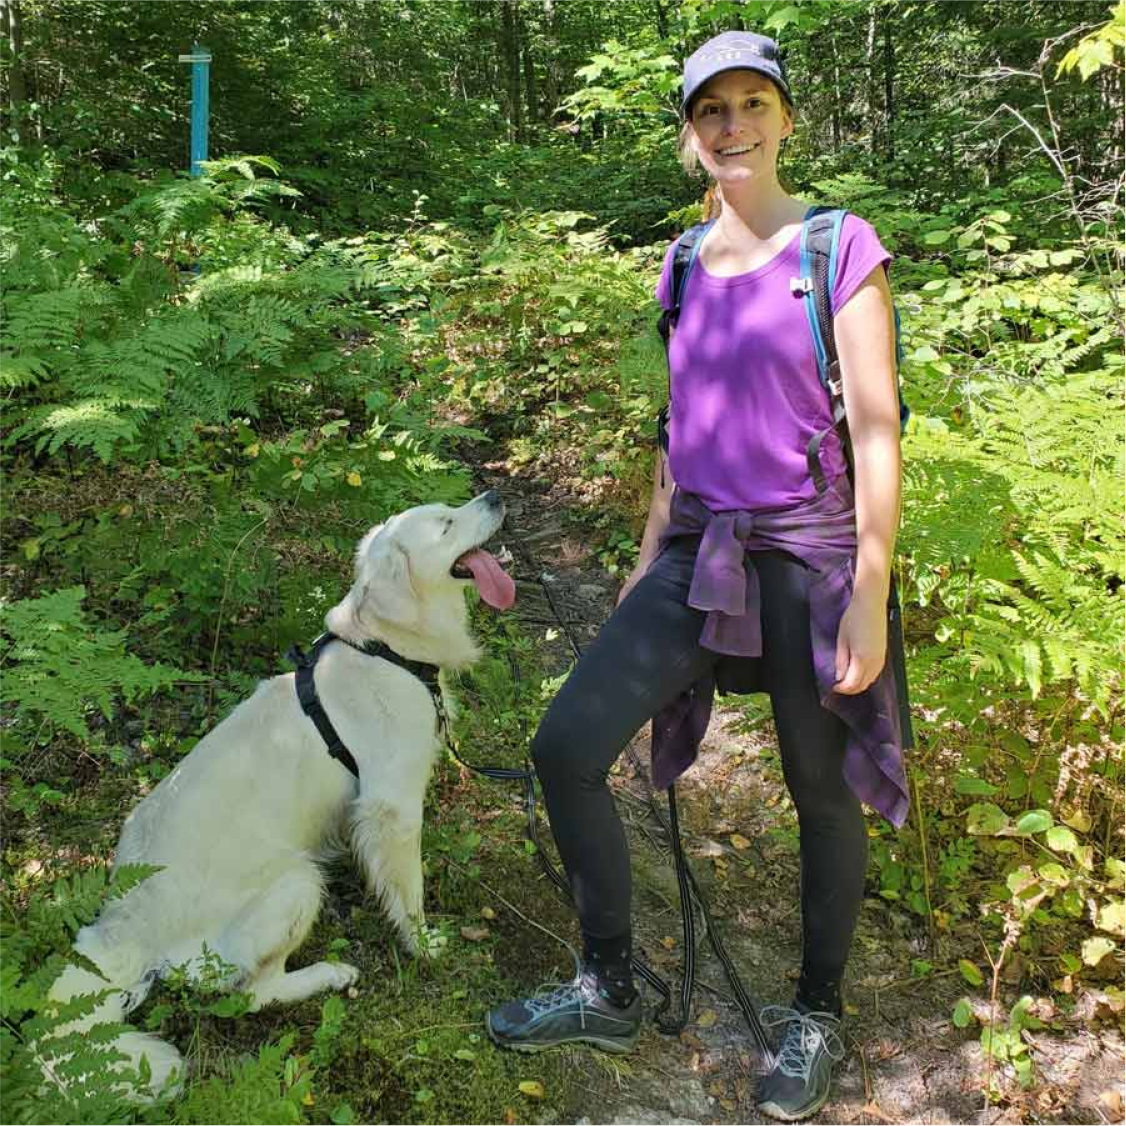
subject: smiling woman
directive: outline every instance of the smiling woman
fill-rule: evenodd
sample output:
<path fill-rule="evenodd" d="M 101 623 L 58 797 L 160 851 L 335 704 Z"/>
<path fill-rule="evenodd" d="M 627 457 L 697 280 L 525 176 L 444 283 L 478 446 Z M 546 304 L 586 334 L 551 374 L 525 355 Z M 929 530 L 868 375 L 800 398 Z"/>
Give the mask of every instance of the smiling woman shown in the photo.
<path fill-rule="evenodd" d="M 793 99 L 776 44 L 762 36 L 731 31 L 704 44 L 685 64 L 681 148 L 686 164 L 700 165 L 715 183 L 719 215 L 694 233 L 692 269 L 672 280 L 681 240 L 669 247 L 656 295 L 673 327 L 668 351 L 671 393 L 667 456 L 658 453 L 650 510 L 637 567 L 624 586 L 617 609 L 585 652 L 540 724 L 532 750 L 559 852 L 568 873 L 582 925 L 586 962 L 576 981 L 556 991 L 500 1005 L 487 1016 L 490 1035 L 499 1045 L 527 1052 L 578 1039 L 612 1051 L 628 1051 L 640 1033 L 641 1007 L 631 976 L 630 863 L 606 774 L 639 726 L 653 717 L 654 786 L 664 789 L 691 764 L 707 723 L 714 686 L 771 695 L 786 782 L 797 808 L 801 835 L 803 964 L 793 1005 L 763 1018 L 782 1029 L 782 1045 L 760 1089 L 761 1111 L 786 1121 L 808 1117 L 826 1102 L 834 1060 L 840 1059 L 841 982 L 863 893 L 868 847 L 862 800 L 899 825 L 906 814 L 906 789 L 886 618 L 891 551 L 899 504 L 899 419 L 886 251 L 869 225 L 850 215 L 840 225 L 826 315 L 833 323 L 855 469 L 847 471 L 843 426 L 823 388 L 804 303 L 802 252 L 809 204 L 790 196 L 777 180 L 778 153 L 794 127 Z"/>
<path fill-rule="evenodd" d="M 679 155 L 685 170 L 693 173 L 702 162 L 706 171 L 714 177 L 718 166 L 754 152 L 761 166 L 767 165 L 773 152 L 775 164 L 783 140 L 793 132 L 794 125 L 792 105 L 771 80 L 753 72 L 731 71 L 714 79 L 694 100 L 680 134 Z"/>

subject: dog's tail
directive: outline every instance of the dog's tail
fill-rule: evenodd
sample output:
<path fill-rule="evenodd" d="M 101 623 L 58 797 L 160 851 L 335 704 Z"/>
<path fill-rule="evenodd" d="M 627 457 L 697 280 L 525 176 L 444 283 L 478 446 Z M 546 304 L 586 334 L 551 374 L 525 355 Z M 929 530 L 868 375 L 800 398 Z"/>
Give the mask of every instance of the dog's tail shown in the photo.
<path fill-rule="evenodd" d="M 152 981 L 151 975 L 125 985 L 110 972 L 103 977 L 79 965 L 69 964 L 50 989 L 49 998 L 61 1008 L 83 995 L 106 994 L 92 1011 L 52 1030 L 51 1037 L 85 1033 L 98 1025 L 122 1022 L 127 1012 L 142 1001 Z M 123 1082 L 117 1086 L 118 1093 L 128 1101 L 149 1101 L 157 1096 L 177 1093 L 183 1074 L 183 1058 L 175 1047 L 153 1035 L 127 1030 L 113 1039 L 111 1047 L 125 1058 L 114 1065 L 114 1071 L 147 1071 L 147 1086 L 132 1086 Z M 73 1083 L 85 1084 L 90 1078 L 88 1073 L 77 1073 L 70 1048 L 52 1050 L 50 1037 L 37 1044 L 39 1060 L 46 1077 L 65 1089 Z"/>

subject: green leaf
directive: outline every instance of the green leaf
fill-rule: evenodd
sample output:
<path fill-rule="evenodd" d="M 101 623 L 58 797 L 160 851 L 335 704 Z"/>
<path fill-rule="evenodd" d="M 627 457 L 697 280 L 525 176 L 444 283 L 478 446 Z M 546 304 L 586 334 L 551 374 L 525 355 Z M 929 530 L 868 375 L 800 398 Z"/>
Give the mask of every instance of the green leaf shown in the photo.
<path fill-rule="evenodd" d="M 926 233 L 923 240 L 926 245 L 940 245 L 948 242 L 953 235 L 952 230 L 935 230 Z M 934 282 L 928 284 L 925 288 L 934 287 Z"/>
<path fill-rule="evenodd" d="M 1071 853 L 1078 847 L 1078 841 L 1071 829 L 1057 825 L 1047 830 L 1046 839 L 1047 846 L 1056 851 Z"/>
<path fill-rule="evenodd" d="M 1031 888 L 1035 888 L 1038 882 L 1036 876 L 1029 865 L 1023 865 L 1008 874 L 1006 884 L 1010 892 L 1015 896 L 1021 896 Z"/>
<path fill-rule="evenodd" d="M 923 345 L 913 350 L 909 357 L 912 362 L 928 362 L 935 361 L 940 359 L 940 353 L 928 345 Z"/>
<path fill-rule="evenodd" d="M 968 1026 L 973 1016 L 973 1008 L 971 1002 L 966 998 L 961 998 L 956 1004 L 953 1011 L 952 1018 L 953 1024 L 959 1028 L 964 1028 Z"/>
<path fill-rule="evenodd" d="M 1047 882 L 1057 886 L 1065 886 L 1070 882 L 1070 878 L 1066 870 L 1059 863 L 1053 862 L 1043 864 L 1039 867 L 1038 872 L 1039 876 Z"/>
<path fill-rule="evenodd" d="M 765 27 L 770 30 L 781 31 L 789 24 L 801 24 L 801 13 L 795 5 L 790 5 L 770 15 L 765 22 Z"/>
<path fill-rule="evenodd" d="M 970 775 L 959 775 L 955 781 L 955 791 L 964 794 L 980 796 L 994 796 L 999 788 L 984 780 Z"/>
<path fill-rule="evenodd" d="M 1100 908 L 1098 916 L 1098 925 L 1100 929 L 1119 935 L 1123 934 L 1126 917 L 1124 913 L 1124 902 L 1120 899 L 1110 899 Z"/>
<path fill-rule="evenodd" d="M 965 958 L 959 959 L 958 966 L 960 972 L 963 978 L 971 985 L 977 987 L 983 984 L 984 978 L 979 968 L 972 962 Z"/>
<path fill-rule="evenodd" d="M 1009 826 L 1009 818 L 1007 814 L 993 803 L 974 803 L 967 812 L 967 832 L 973 835 L 996 835 Z"/>
<path fill-rule="evenodd" d="M 1115 943 L 1108 939 L 1100 936 L 1087 939 L 1082 945 L 1082 957 L 1085 964 L 1092 967 L 1098 965 L 1104 957 L 1115 949 Z"/>
<path fill-rule="evenodd" d="M 1016 832 L 1022 835 L 1030 835 L 1048 830 L 1053 824 L 1053 818 L 1048 811 L 1041 809 L 1026 812 L 1016 823 Z"/>

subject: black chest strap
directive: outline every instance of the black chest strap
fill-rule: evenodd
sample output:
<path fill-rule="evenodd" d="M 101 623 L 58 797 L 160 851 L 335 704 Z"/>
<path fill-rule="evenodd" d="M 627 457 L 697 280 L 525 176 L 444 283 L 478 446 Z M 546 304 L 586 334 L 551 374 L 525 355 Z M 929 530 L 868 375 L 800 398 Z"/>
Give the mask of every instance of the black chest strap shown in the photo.
<path fill-rule="evenodd" d="M 307 653 L 295 645 L 287 651 L 286 658 L 296 666 L 296 691 L 301 708 L 314 724 L 326 744 L 328 753 L 358 778 L 359 771 L 354 757 L 338 735 L 320 700 L 315 687 L 314 668 L 324 649 L 332 642 L 337 640 L 368 656 L 382 658 L 402 668 L 423 682 L 434 700 L 439 722 L 439 732 L 444 738 L 446 727 L 446 719 L 438 677 L 438 666 L 405 658 L 395 652 L 383 642 L 372 641 L 361 646 L 327 631 L 318 638 Z"/>

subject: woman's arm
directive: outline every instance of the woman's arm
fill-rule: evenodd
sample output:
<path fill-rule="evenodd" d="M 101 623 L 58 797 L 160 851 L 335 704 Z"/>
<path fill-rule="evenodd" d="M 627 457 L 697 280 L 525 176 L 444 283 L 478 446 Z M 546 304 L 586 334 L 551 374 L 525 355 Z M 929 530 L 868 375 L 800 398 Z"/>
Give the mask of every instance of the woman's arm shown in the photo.
<path fill-rule="evenodd" d="M 651 498 L 648 516 L 640 548 L 638 562 L 623 586 L 618 599 L 619 604 L 648 569 L 657 554 L 661 534 L 668 526 L 670 519 L 670 501 L 675 485 L 663 450 L 658 449 L 654 468 Z"/>
<path fill-rule="evenodd" d="M 900 427 L 895 358 L 894 323 L 890 290 L 883 266 L 878 266 L 867 277 L 833 320 L 853 455 L 858 547 L 853 596 L 840 625 L 836 658 L 837 692 L 854 695 L 866 689 L 882 671 L 887 649 L 887 604 L 892 556 L 900 510 Z"/>

